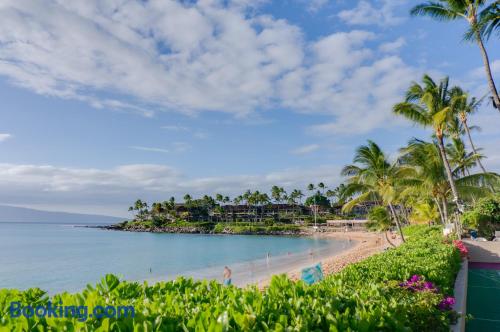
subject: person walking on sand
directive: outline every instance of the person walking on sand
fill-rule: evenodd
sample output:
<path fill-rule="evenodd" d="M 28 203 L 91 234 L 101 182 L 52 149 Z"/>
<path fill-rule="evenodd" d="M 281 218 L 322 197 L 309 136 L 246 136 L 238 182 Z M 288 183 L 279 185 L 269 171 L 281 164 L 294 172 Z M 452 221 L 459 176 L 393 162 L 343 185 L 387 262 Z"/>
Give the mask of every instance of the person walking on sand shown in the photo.
<path fill-rule="evenodd" d="M 232 272 L 226 265 L 224 268 L 223 279 L 223 283 L 226 287 L 227 286 L 231 285 L 231 276 Z"/>

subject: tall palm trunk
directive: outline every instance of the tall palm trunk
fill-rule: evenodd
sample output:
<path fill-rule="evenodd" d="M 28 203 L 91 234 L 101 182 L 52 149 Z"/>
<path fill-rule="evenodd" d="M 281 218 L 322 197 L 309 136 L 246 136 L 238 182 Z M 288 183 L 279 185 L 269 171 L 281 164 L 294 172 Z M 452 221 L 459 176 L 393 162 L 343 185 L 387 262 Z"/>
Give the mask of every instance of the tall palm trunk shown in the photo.
<path fill-rule="evenodd" d="M 488 84 L 492 94 L 494 103 L 495 104 L 498 111 L 500 112 L 500 98 L 494 82 L 492 74 L 488 55 L 481 36 L 480 35 L 479 31 L 476 31 L 476 40 L 480 49 L 484 64 L 486 74 L 488 82 Z"/>
<path fill-rule="evenodd" d="M 389 240 L 388 233 L 387 231 L 383 232 L 385 233 L 385 237 L 387 242 L 393 247 L 396 247 L 396 245 Z"/>
<path fill-rule="evenodd" d="M 433 197 L 435 203 L 438 209 L 440 216 L 441 221 L 444 226 L 445 223 L 445 219 L 442 208 L 441 207 L 440 203 L 436 197 Z"/>
<path fill-rule="evenodd" d="M 473 151 L 476 156 L 477 154 L 477 150 L 473 142 L 470 131 L 470 128 L 468 127 L 466 115 L 465 114 L 461 114 L 460 119 L 463 124 L 467 134 L 469 142 Z M 480 159 L 479 157 L 477 160 L 480 167 L 482 171 L 486 176 L 487 172 Z M 489 186 L 491 191 L 495 193 L 495 191 L 492 185 L 488 183 L 488 187 Z"/>
<path fill-rule="evenodd" d="M 453 201 L 457 204 L 460 210 L 461 208 L 459 205 L 459 198 L 455 183 L 453 177 L 450 165 L 448 159 L 446 155 L 443 138 L 442 132 L 438 131 L 437 130 L 436 134 L 438 141 L 439 150 L 444 164 L 448 179 L 451 189 L 453 197 Z"/>
<path fill-rule="evenodd" d="M 392 204 L 389 204 L 389 208 L 390 208 L 392 214 L 397 226 L 399 232 L 401 237 L 402 241 L 405 242 L 405 239 L 402 230 L 401 226 L 400 221 Z"/>
<path fill-rule="evenodd" d="M 448 214 L 447 201 L 445 196 L 443 196 L 442 199 L 442 207 L 445 224 L 446 223 L 448 222 Z"/>

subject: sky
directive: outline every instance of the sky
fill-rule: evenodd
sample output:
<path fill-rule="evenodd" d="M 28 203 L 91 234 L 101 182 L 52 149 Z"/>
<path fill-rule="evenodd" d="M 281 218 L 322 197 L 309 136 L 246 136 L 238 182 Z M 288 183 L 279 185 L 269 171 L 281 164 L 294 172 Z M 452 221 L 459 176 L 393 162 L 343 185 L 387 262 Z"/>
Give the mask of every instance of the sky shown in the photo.
<path fill-rule="evenodd" d="M 181 198 L 186 193 L 196 196 L 219 193 L 234 196 L 248 189 L 266 191 L 273 185 L 303 189 L 309 183 L 325 182 L 332 189 L 341 182 L 340 169 L 351 162 L 355 148 L 372 138 L 393 157 L 411 137 L 427 138 L 431 133 L 392 115 L 391 106 L 402 99 L 410 83 L 419 80 L 425 72 L 438 80 L 445 76 L 479 98 L 489 93 L 477 45 L 462 41 L 466 22 L 443 23 L 409 16 L 409 9 L 419 1 L 401 0 L 201 0 L 197 1 L 145 0 L 3 0 L 0 5 L 0 203 L 49 210 L 127 216 L 128 205 L 139 198 L 149 201 Z M 484 163 L 488 170 L 500 172 L 500 112 L 485 104 L 469 121 L 481 127 L 473 136 L 487 157 Z M 494 37 L 486 44 L 495 76 L 500 81 L 500 43 Z"/>

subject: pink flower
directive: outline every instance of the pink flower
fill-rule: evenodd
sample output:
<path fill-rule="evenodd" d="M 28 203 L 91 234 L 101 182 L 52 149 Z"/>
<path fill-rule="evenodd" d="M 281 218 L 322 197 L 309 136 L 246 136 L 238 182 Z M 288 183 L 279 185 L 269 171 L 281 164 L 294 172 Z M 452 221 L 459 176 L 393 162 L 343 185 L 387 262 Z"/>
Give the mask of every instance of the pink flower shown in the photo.
<path fill-rule="evenodd" d="M 438 305 L 439 309 L 445 311 L 447 310 L 451 310 L 453 305 L 455 304 L 455 300 L 454 297 L 448 296 L 449 297 L 445 297 Z"/>

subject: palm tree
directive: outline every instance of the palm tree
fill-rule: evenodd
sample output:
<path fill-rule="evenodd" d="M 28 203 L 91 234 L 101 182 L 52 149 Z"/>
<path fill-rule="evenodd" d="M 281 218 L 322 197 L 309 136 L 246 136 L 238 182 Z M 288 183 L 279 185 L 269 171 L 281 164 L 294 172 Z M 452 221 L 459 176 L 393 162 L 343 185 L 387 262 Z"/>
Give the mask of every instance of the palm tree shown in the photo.
<path fill-rule="evenodd" d="M 183 197 L 185 205 L 188 207 L 191 205 L 192 201 L 192 196 L 188 194 L 185 194 L 187 195 L 183 195 L 185 196 Z"/>
<path fill-rule="evenodd" d="M 215 198 L 216 202 L 218 202 L 222 204 L 224 201 L 224 196 L 222 195 L 223 194 L 217 193 Z"/>
<path fill-rule="evenodd" d="M 489 6 L 484 10 L 482 12 L 480 16 L 478 25 L 481 33 L 484 39 L 489 39 L 494 31 L 498 31 L 500 36 L 500 1 L 497 0 Z"/>
<path fill-rule="evenodd" d="M 406 94 L 406 101 L 396 104 L 393 109 L 394 113 L 405 117 L 415 123 L 424 127 L 432 126 L 437 140 L 440 153 L 443 160 L 449 183 L 452 191 L 453 199 L 460 211 L 463 209 L 460 203 L 458 192 L 453 177 L 451 168 L 445 151 L 444 136 L 449 129 L 449 124 L 452 120 L 452 109 L 450 106 L 449 79 L 447 77 L 440 81 L 439 85 L 434 82 L 430 76 L 424 74 L 422 86 L 415 82 L 411 85 Z"/>
<path fill-rule="evenodd" d="M 326 187 L 324 183 L 322 182 L 321 181 L 318 185 L 318 187 L 321 191 L 322 196 Z"/>
<path fill-rule="evenodd" d="M 430 224 L 436 220 L 439 216 L 436 206 L 432 205 L 431 204 L 427 202 L 417 204 L 413 205 L 412 214 L 411 216 L 412 222 L 421 223 L 426 223 Z"/>
<path fill-rule="evenodd" d="M 279 204 L 281 201 L 282 188 L 279 187 L 275 185 L 271 189 L 271 196 L 275 202 Z"/>
<path fill-rule="evenodd" d="M 470 28 L 465 37 L 470 39 L 474 39 L 479 46 L 484 64 L 486 74 L 488 83 L 496 108 L 500 111 L 500 98 L 494 82 L 491 70 L 489 58 L 483 42 L 483 37 L 481 33 L 481 25 L 480 18 L 492 23 L 491 30 L 498 26 L 498 18 L 490 20 L 488 19 L 496 9 L 498 13 L 498 6 L 488 6 L 484 8 L 488 0 L 439 0 L 439 2 L 433 1 L 429 1 L 416 6 L 411 10 L 411 14 L 417 16 L 429 16 L 438 20 L 445 21 L 460 19 L 465 19 L 469 24 Z M 486 24 L 483 20 L 482 24 Z"/>
<path fill-rule="evenodd" d="M 305 196 L 301 190 L 297 190 L 297 197 L 299 200 L 299 204 L 302 205 L 302 200 L 304 197 Z"/>
<path fill-rule="evenodd" d="M 247 215 L 250 220 L 251 211 L 251 208 L 253 201 L 252 193 L 251 190 L 247 190 L 242 196 L 243 199 L 246 203 L 248 210 L 248 211 Z"/>
<path fill-rule="evenodd" d="M 353 207 L 362 202 L 369 201 L 376 201 L 381 205 L 383 204 L 389 207 L 392 217 L 396 224 L 403 242 L 405 241 L 400 222 L 394 204 L 399 194 L 403 180 L 415 171 L 410 168 L 400 166 L 398 162 L 390 163 L 384 153 L 377 144 L 369 140 L 367 145 L 358 147 L 353 160 L 354 164 L 345 166 L 342 171 L 342 176 L 349 176 L 345 190 L 348 195 L 358 195 L 343 206 L 342 211 L 350 211 Z"/>
<path fill-rule="evenodd" d="M 468 138 L 469 143 L 472 150 L 475 155 L 479 155 L 478 150 L 475 145 L 472 139 L 470 128 L 468 122 L 468 116 L 476 112 L 481 104 L 481 100 L 477 100 L 475 97 L 470 98 L 462 89 L 458 87 L 453 87 L 450 92 L 452 97 L 452 110 L 459 119 Z M 487 172 L 481 161 L 480 157 L 477 162 L 483 173 L 486 174 Z"/>
<path fill-rule="evenodd" d="M 409 179 L 405 179 L 406 188 L 400 194 L 404 197 L 413 196 L 418 204 L 429 201 L 433 201 L 437 207 L 443 223 L 448 222 L 448 198 L 451 192 L 450 184 L 448 180 L 440 150 L 436 143 L 427 142 L 416 139 L 412 139 L 405 148 L 401 149 L 401 155 L 399 159 L 400 164 L 404 166 L 414 168 L 415 174 Z M 453 175 L 458 191 L 465 200 L 472 201 L 476 198 L 490 194 L 489 185 L 498 185 L 499 181 L 499 177 L 496 173 L 462 175 L 458 168 L 454 168 Z"/>
<path fill-rule="evenodd" d="M 473 152 L 468 152 L 465 148 L 463 141 L 459 138 L 453 138 L 450 143 L 447 144 L 446 148 L 446 152 L 449 158 L 450 163 L 454 168 L 452 172 L 454 174 L 465 176 L 470 175 L 470 169 L 474 168 L 478 163 L 482 157 L 482 156 Z"/>
<path fill-rule="evenodd" d="M 391 246 L 395 247 L 395 245 L 390 241 L 388 236 L 388 232 L 391 228 L 393 224 L 390 216 L 386 208 L 380 206 L 376 206 L 369 211 L 368 217 L 368 221 L 366 227 L 370 230 L 378 232 L 385 232 L 385 237 L 387 241 Z"/>
<path fill-rule="evenodd" d="M 331 199 L 331 201 L 332 207 L 334 204 L 334 202 L 332 198 L 338 196 L 335 194 L 337 194 L 334 190 L 330 190 L 330 189 L 326 191 L 326 196 Z"/>
<path fill-rule="evenodd" d="M 317 220 L 317 210 L 318 208 L 316 202 L 316 196 L 314 193 L 315 188 L 314 184 L 311 183 L 307 186 L 307 190 L 310 191 L 314 198 L 314 204 L 313 208 L 314 218 L 314 225 L 316 228 Z"/>
<path fill-rule="evenodd" d="M 143 220 L 145 215 L 146 215 L 149 213 L 148 208 L 148 204 L 145 202 L 139 199 L 137 199 L 133 206 L 129 207 L 129 211 L 137 211 L 137 212 L 136 216 L 141 220 Z"/>
<path fill-rule="evenodd" d="M 271 196 L 276 203 L 279 204 L 284 200 L 284 196 L 285 192 L 284 188 L 280 187 L 279 187 L 275 185 L 271 189 Z M 278 221 L 282 220 L 281 219 L 280 215 L 279 206 L 278 207 Z"/>
<path fill-rule="evenodd" d="M 444 168 L 443 160 L 436 144 L 430 143 L 416 139 L 411 139 L 408 146 L 400 150 L 401 155 L 399 160 L 404 165 L 415 168 L 416 174 L 415 178 L 419 180 L 411 185 L 403 191 L 402 196 L 414 196 L 416 201 L 430 199 L 434 202 L 438 209 L 442 223 L 445 224 L 448 219 L 448 208 L 447 197 L 449 193 L 449 186 Z"/>
<path fill-rule="evenodd" d="M 233 203 L 236 205 L 240 205 L 240 203 L 244 200 L 242 195 L 238 195 L 240 196 L 236 196 L 233 200 Z"/>

